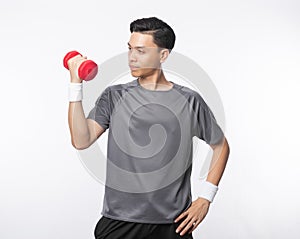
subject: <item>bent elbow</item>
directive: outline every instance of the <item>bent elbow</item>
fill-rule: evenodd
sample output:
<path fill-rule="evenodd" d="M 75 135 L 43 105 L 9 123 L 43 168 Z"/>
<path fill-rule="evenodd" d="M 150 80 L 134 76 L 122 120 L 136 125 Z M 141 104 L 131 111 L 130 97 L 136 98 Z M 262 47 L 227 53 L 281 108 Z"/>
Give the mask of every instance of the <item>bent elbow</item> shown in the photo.
<path fill-rule="evenodd" d="M 78 150 L 83 150 L 89 147 L 74 147 Z"/>
<path fill-rule="evenodd" d="M 72 140 L 72 145 L 75 149 L 79 150 L 83 150 L 89 147 L 91 145 L 87 144 L 89 145 L 78 145 L 73 141 Z"/>

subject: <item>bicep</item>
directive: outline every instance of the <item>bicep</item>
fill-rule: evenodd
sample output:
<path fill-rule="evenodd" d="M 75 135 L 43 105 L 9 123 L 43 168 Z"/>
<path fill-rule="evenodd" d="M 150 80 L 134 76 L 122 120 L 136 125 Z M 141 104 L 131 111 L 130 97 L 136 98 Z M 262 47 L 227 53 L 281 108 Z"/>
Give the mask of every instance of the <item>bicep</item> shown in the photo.
<path fill-rule="evenodd" d="M 228 146 L 228 142 L 225 136 L 223 136 L 220 141 L 219 141 L 215 144 L 209 144 L 209 145 L 213 150 L 219 147 L 219 148 L 223 148 L 224 146 Z"/>
<path fill-rule="evenodd" d="M 90 135 L 90 144 L 91 144 L 99 138 L 106 130 L 105 128 L 104 128 L 94 120 L 92 119 L 87 119 L 87 123 Z"/>

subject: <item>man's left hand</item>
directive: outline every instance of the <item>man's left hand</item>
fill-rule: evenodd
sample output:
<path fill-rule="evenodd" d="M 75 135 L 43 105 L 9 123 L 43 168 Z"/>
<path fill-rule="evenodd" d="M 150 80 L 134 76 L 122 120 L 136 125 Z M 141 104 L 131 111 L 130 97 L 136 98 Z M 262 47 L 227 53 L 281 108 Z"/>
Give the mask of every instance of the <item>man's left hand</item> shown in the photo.
<path fill-rule="evenodd" d="M 210 204 L 211 203 L 207 200 L 199 197 L 199 198 L 192 202 L 191 206 L 185 211 L 176 218 L 174 222 L 177 222 L 183 218 L 185 218 L 185 220 L 181 222 L 181 224 L 177 227 L 176 232 L 179 233 L 179 231 L 181 236 L 182 236 L 188 231 L 189 234 L 193 232 L 202 221 L 205 217 L 208 211 Z"/>

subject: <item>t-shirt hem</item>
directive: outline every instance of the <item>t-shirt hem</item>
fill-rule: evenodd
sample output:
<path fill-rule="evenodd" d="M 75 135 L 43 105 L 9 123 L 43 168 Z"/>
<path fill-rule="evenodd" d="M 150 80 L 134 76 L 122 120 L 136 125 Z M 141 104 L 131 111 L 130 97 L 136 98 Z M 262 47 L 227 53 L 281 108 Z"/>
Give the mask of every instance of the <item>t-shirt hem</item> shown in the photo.
<path fill-rule="evenodd" d="M 114 216 L 104 213 L 100 213 L 104 216 L 112 219 L 124 221 L 137 223 L 141 223 L 156 224 L 170 224 L 175 222 L 172 220 L 160 220 L 162 221 L 157 220 L 153 221 L 151 220 L 132 219 L 133 218 L 119 217 Z"/>

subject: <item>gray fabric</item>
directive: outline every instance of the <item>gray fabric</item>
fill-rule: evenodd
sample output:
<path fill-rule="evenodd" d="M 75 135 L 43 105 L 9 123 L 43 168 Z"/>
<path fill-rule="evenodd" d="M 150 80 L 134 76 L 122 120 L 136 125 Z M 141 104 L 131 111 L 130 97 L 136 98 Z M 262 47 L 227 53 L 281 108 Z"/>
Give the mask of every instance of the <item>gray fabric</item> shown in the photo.
<path fill-rule="evenodd" d="M 190 206 L 192 202 L 190 178 L 192 170 L 193 135 L 209 144 L 216 144 L 222 139 L 224 135 L 222 130 L 217 123 L 213 113 L 198 92 L 173 82 L 173 88 L 167 91 L 154 91 L 146 89 L 140 85 L 137 79 L 127 83 L 109 86 L 99 96 L 94 107 L 89 113 L 87 118 L 94 120 L 104 128 L 109 129 L 107 151 L 107 167 L 105 193 L 101 215 L 114 219 L 134 222 L 149 223 L 172 223 L 176 217 Z"/>

